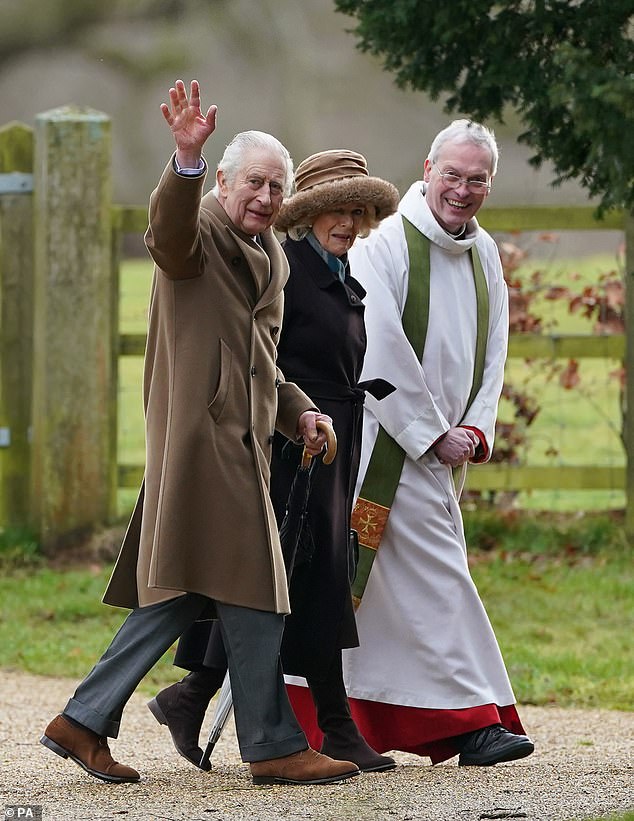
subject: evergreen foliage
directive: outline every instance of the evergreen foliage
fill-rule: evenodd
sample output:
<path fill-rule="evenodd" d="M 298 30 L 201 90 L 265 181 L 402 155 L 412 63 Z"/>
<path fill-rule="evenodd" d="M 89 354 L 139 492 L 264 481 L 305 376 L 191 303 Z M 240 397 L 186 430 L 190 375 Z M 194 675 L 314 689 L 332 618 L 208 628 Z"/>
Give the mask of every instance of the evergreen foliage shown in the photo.
<path fill-rule="evenodd" d="M 516 110 L 525 129 L 518 138 L 535 152 L 530 161 L 537 168 L 546 160 L 552 162 L 556 175 L 554 185 L 575 178 L 599 201 L 599 214 L 615 207 L 634 211 L 634 144 L 631 137 L 634 127 L 634 0 L 460 0 L 440 4 L 435 0 L 334 0 L 337 10 L 356 18 L 355 32 L 360 50 L 382 57 L 385 69 L 395 73 L 397 85 L 427 92 L 435 100 L 446 93 L 445 110 L 462 114 L 481 121 L 492 119 L 502 122 L 508 107 Z"/>

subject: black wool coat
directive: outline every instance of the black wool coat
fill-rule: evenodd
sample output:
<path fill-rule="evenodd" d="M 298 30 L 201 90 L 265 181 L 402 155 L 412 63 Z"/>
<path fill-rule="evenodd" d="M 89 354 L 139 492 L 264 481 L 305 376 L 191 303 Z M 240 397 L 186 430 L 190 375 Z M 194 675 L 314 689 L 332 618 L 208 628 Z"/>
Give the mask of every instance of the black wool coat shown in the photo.
<path fill-rule="evenodd" d="M 282 664 L 286 673 L 298 675 L 316 675 L 328 668 L 337 649 L 359 645 L 349 583 L 349 539 L 350 519 L 361 448 L 361 425 L 364 393 L 358 387 L 366 346 L 363 299 L 365 292 L 346 267 L 345 283 L 341 282 L 307 240 L 295 241 L 288 239 L 282 244 L 290 265 L 290 275 L 284 290 L 284 314 L 278 352 L 278 366 L 288 380 L 296 383 L 323 412 L 332 417 L 338 445 L 337 455 L 333 463 L 324 466 L 319 459 L 312 476 L 308 508 L 308 521 L 314 545 L 313 557 L 308 562 L 298 553 L 290 582 L 291 615 L 287 616 L 282 647 Z M 274 437 L 271 467 L 271 496 L 277 520 L 281 523 L 290 489 L 302 449 L 292 444 L 280 433 Z"/>

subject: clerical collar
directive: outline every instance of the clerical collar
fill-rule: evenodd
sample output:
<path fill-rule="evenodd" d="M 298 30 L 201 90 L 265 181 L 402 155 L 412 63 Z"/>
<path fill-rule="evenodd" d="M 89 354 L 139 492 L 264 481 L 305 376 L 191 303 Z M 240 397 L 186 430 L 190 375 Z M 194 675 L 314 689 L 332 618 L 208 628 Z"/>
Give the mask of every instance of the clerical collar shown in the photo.
<path fill-rule="evenodd" d="M 465 238 L 467 231 L 467 224 L 465 223 L 457 233 L 453 233 L 445 229 L 445 231 L 452 239 L 457 240 L 461 240 Z"/>

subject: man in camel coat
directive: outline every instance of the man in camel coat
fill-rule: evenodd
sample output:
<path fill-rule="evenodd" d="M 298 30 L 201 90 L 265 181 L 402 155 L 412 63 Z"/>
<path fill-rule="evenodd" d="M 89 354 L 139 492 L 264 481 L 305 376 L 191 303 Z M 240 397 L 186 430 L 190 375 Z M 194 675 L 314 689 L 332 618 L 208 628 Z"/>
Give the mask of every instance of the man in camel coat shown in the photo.
<path fill-rule="evenodd" d="M 202 616 L 218 618 L 228 657 L 238 739 L 243 760 L 250 762 L 254 783 L 327 783 L 358 774 L 358 767 L 349 761 L 335 761 L 310 749 L 287 700 L 279 657 L 284 618 L 289 609 L 285 570 L 269 490 L 269 463 L 274 429 L 303 442 L 311 454 L 319 453 L 326 439 L 315 423 L 326 418 L 296 385 L 286 382 L 275 364 L 288 264 L 271 228 L 292 182 L 292 162 L 285 148 L 271 135 L 256 131 L 241 132 L 228 146 L 218 166 L 215 189 L 203 197 L 207 167 L 201 148 L 215 128 L 216 106 L 202 114 L 198 82 L 192 80 L 189 98 L 180 80 L 161 109 L 175 139 L 177 149 L 151 198 L 146 244 L 155 264 L 144 374 L 146 433 L 146 476 L 104 599 L 105 603 L 133 609 L 99 661 L 43 735 L 42 743 L 62 757 L 69 757 L 94 777 L 114 783 L 139 781 L 138 771 L 113 761 L 106 737 L 117 738 L 123 707 L 142 678 L 187 627 Z"/>

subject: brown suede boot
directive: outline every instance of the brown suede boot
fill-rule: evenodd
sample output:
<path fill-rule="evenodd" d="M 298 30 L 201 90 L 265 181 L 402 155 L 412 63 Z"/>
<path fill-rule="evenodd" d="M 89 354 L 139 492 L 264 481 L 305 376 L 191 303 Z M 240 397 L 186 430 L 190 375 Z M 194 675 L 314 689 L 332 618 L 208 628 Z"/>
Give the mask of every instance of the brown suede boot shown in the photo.
<path fill-rule="evenodd" d="M 345 688 L 341 663 L 341 651 L 338 651 L 334 662 L 325 677 L 314 678 L 310 675 L 307 679 L 317 714 L 317 722 L 324 735 L 320 752 L 334 759 L 353 761 L 359 768 L 361 772 L 380 772 L 394 769 L 397 765 L 393 758 L 379 754 L 365 741 L 351 715 L 347 694 Z"/>
<path fill-rule="evenodd" d="M 259 785 L 282 784 L 325 784 L 343 780 L 359 774 L 359 770 L 353 762 L 347 761 L 336 761 L 321 754 L 309 747 L 309 748 L 285 757 L 250 763 L 250 767 L 253 783 Z"/>
<path fill-rule="evenodd" d="M 199 737 L 206 711 L 213 696 L 222 685 L 226 670 L 205 667 L 203 670 L 191 672 L 180 681 L 162 690 L 148 703 L 148 707 L 159 723 L 168 726 L 176 751 L 195 766 L 206 771 L 210 771 L 211 767 L 208 761 L 201 766 L 203 752 L 199 745 Z"/>
<path fill-rule="evenodd" d="M 63 758 L 70 758 L 92 776 L 107 782 L 114 783 L 139 782 L 140 776 L 136 770 L 118 763 L 112 757 L 106 738 L 98 735 L 90 729 L 71 723 L 63 715 L 59 715 L 49 723 L 41 740 L 42 744 Z"/>

